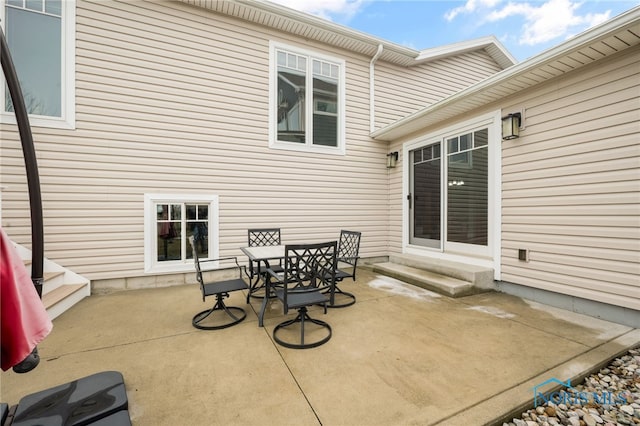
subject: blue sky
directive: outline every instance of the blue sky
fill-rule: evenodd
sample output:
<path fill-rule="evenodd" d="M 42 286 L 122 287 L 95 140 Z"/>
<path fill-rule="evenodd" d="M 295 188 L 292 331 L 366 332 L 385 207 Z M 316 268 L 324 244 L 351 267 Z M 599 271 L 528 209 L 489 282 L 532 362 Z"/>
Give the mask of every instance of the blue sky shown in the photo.
<path fill-rule="evenodd" d="M 562 0 L 459 0 L 440 1 L 430 0 L 270 0 L 280 4 L 325 18 L 342 25 L 403 45 L 420 50 L 492 35 L 496 37 L 519 62 L 561 43 L 567 39 L 639 5 L 640 0 L 586 0 L 582 1 Z"/>

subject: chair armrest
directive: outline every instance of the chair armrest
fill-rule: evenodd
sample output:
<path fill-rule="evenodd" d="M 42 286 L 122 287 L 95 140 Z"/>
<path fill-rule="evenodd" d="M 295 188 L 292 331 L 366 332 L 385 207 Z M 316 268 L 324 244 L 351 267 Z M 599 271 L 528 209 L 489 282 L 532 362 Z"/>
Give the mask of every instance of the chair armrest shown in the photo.
<path fill-rule="evenodd" d="M 236 266 L 231 266 L 224 269 L 237 268 L 239 272 L 239 278 L 242 278 L 242 271 L 244 270 L 245 275 L 250 279 L 250 277 L 247 272 L 246 265 L 240 265 L 238 262 L 237 257 L 233 256 L 229 256 L 231 257 L 226 257 L 211 259 L 199 260 L 200 265 L 213 262 L 225 261 L 230 260 L 234 260 Z M 222 268 L 215 268 L 206 269 L 201 266 L 202 272 L 208 272 L 220 269 Z"/>
<path fill-rule="evenodd" d="M 267 274 L 274 278 L 278 281 L 282 281 L 283 277 L 283 273 L 281 272 L 279 273 L 270 268 L 269 267 L 266 271 L 266 275 Z"/>
<path fill-rule="evenodd" d="M 361 257 L 359 256 L 355 256 L 353 257 L 345 257 L 337 258 L 336 261 L 337 261 L 336 264 L 337 267 L 339 262 L 340 264 L 340 262 L 348 264 L 355 267 L 357 265 L 358 259 Z"/>
<path fill-rule="evenodd" d="M 285 277 L 283 271 L 277 272 L 270 268 L 265 272 L 264 278 L 264 282 L 270 286 L 279 287 L 283 286 Z"/>
<path fill-rule="evenodd" d="M 234 260 L 235 264 L 239 266 L 237 259 L 237 257 L 233 256 L 229 256 L 231 257 L 226 257 L 210 259 L 202 259 L 198 261 L 202 264 L 203 263 L 222 261 L 229 260 Z"/>

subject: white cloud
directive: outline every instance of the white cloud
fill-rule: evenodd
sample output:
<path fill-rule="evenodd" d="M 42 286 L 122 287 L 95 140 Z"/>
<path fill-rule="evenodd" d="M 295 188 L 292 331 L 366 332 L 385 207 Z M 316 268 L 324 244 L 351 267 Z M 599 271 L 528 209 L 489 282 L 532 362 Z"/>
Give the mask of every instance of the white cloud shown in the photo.
<path fill-rule="evenodd" d="M 542 4 L 533 6 L 528 3 L 510 3 L 500 10 L 496 10 L 487 16 L 488 22 L 493 22 L 513 16 L 519 15 L 523 17 L 525 21 L 522 27 L 522 33 L 519 39 L 519 44 L 532 45 L 544 43 L 557 38 L 566 37 L 573 31 L 585 29 L 606 21 L 610 16 L 610 10 L 603 13 L 579 15 L 578 10 L 583 3 L 566 0 L 550 0 Z"/>
<path fill-rule="evenodd" d="M 507 18 L 511 16 L 517 15 L 521 15 L 526 16 L 536 8 L 527 3 L 514 3 L 510 2 L 505 6 L 503 8 L 491 11 L 487 16 L 486 14 L 485 20 L 489 22 L 493 22 Z"/>
<path fill-rule="evenodd" d="M 524 21 L 518 39 L 519 44 L 532 46 L 550 41 L 562 37 L 566 38 L 573 33 L 578 32 L 599 24 L 609 19 L 611 12 L 579 14 L 579 10 L 583 3 L 569 0 L 549 0 L 542 3 L 516 2 L 510 2 L 503 6 L 492 10 L 485 9 L 480 14 L 476 0 L 468 0 L 464 10 L 457 8 L 447 13 L 446 17 L 450 15 L 454 17 L 461 13 L 476 13 L 484 16 L 484 22 L 495 22 L 514 17 L 521 17 Z"/>
<path fill-rule="evenodd" d="M 271 0 L 271 1 L 293 9 L 318 16 L 325 19 L 332 20 L 332 18 L 338 16 L 347 20 L 360 11 L 366 0 Z"/>
<path fill-rule="evenodd" d="M 502 0 L 467 0 L 467 2 L 462 6 L 457 7 L 449 11 L 445 15 L 445 19 L 450 22 L 454 19 L 460 14 L 467 14 L 475 12 L 479 9 L 484 8 L 489 8 L 493 7 L 498 4 Z"/>

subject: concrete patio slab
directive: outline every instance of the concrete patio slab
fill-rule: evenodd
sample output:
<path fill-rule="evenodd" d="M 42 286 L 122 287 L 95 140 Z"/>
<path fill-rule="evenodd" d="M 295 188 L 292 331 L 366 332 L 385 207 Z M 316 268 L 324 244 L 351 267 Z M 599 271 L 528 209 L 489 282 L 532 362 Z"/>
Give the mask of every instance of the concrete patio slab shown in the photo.
<path fill-rule="evenodd" d="M 264 328 L 257 327 L 258 299 L 252 299 L 246 321 L 234 327 L 215 331 L 195 330 L 191 325 L 191 317 L 214 302 L 203 303 L 196 285 L 123 292 L 89 297 L 54 321 L 54 331 L 39 347 L 42 361 L 36 370 L 24 375 L 4 371 L 0 377 L 0 400 L 15 405 L 22 396 L 101 371 L 118 370 L 124 375 L 134 425 L 290 424 L 303 425 L 489 424 L 533 401 L 532 387 L 551 377 L 573 378 L 609 360 L 623 350 L 640 344 L 640 330 L 552 308 L 500 293 L 485 293 L 454 300 L 362 269 L 356 282 L 346 281 L 340 287 L 357 295 L 357 303 L 351 307 L 329 310 L 326 316 L 320 308 L 311 309 L 311 314 L 332 324 L 334 337 L 325 345 L 310 350 L 291 350 L 273 343 L 271 334 L 274 326 L 284 318 L 279 301 L 269 301 Z M 246 306 L 243 293 L 237 292 L 227 302 L 233 306 Z"/>

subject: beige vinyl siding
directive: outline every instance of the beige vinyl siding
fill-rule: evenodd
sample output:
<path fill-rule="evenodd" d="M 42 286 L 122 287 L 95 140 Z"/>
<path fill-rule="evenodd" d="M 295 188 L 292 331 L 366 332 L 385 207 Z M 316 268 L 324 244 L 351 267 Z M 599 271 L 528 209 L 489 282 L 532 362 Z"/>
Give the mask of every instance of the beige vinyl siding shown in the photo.
<path fill-rule="evenodd" d="M 396 169 L 389 169 L 389 202 L 390 206 L 389 211 L 389 253 L 402 253 L 403 249 L 402 242 L 403 226 L 407 226 L 408 217 L 403 217 L 403 205 L 408 202 L 403 196 L 403 167 L 411 167 L 407 158 L 403 156 L 402 144 L 392 143 L 389 152 L 398 151 L 399 155 Z"/>
<path fill-rule="evenodd" d="M 500 277 L 503 281 L 633 309 L 640 308 L 640 47 L 634 47 L 624 52 L 536 86 L 519 94 L 393 141 L 389 151 L 402 151 L 403 144 L 467 119 L 499 110 L 504 114 L 525 110 L 524 128 L 519 139 L 501 142 L 502 168 Z M 390 253 L 402 253 L 402 230 L 408 219 L 402 217 L 402 207 L 406 201 L 402 197 L 402 167 L 410 167 L 402 157 L 397 168 L 390 172 Z M 530 262 L 518 261 L 518 249 L 529 249 Z"/>
<path fill-rule="evenodd" d="M 484 49 L 430 62 L 407 68 L 383 62 L 376 63 L 375 74 L 376 83 L 375 90 L 376 129 L 386 126 L 397 120 L 409 115 L 492 75 L 502 70 Z"/>
<path fill-rule="evenodd" d="M 220 195 L 220 254 L 241 256 L 239 249 L 246 241 L 246 229 L 252 227 L 281 226 L 284 242 L 308 242 L 337 239 L 341 228 L 362 231 L 361 255 L 365 257 L 387 256 L 388 216 L 388 180 L 385 165 L 386 145 L 369 139 L 368 58 L 294 38 L 181 3 L 98 1 L 77 1 L 76 130 L 34 128 L 43 197 L 45 232 L 45 256 L 93 280 L 142 275 L 144 260 L 144 193 L 184 193 Z M 346 60 L 346 113 L 347 127 L 345 156 L 268 149 L 268 60 L 270 39 L 293 44 Z M 30 227 L 24 166 L 16 126 L 5 125 L 1 129 L 2 145 L 2 221 L 12 239 L 29 247 Z"/>
<path fill-rule="evenodd" d="M 640 146 L 638 139 L 640 124 L 640 50 L 636 47 L 621 55 L 544 85 L 510 102 L 505 112 L 518 107 L 526 107 L 526 127 L 520 139 L 503 143 L 502 226 L 502 280 L 537 288 L 640 310 Z M 517 261 L 518 248 L 530 249 L 530 263 Z"/>

